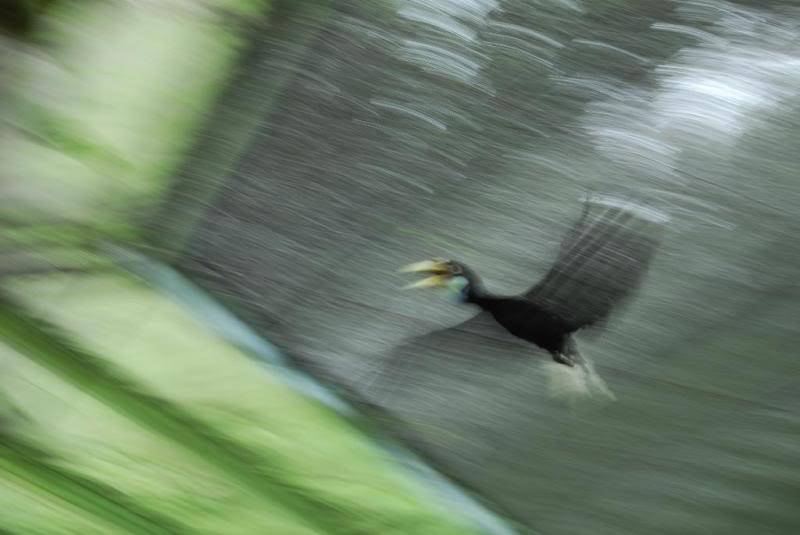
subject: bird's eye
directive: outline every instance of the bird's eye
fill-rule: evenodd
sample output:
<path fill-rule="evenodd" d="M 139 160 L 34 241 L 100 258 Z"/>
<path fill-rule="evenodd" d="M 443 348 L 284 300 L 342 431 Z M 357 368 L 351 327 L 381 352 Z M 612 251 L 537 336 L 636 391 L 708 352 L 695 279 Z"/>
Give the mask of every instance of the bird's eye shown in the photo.
<path fill-rule="evenodd" d="M 450 271 L 451 275 L 459 275 L 463 273 L 463 271 L 460 265 L 452 263 L 450 263 L 449 266 Z"/>

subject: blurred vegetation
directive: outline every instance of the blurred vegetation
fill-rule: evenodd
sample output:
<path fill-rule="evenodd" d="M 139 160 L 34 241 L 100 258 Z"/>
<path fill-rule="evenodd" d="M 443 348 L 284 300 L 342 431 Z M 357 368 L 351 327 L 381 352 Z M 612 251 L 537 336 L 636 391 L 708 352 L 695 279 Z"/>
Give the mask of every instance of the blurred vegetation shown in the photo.
<path fill-rule="evenodd" d="M 11 483 L 23 482 L 27 490 L 43 485 L 62 503 L 122 525 L 136 502 L 170 518 L 161 531 L 187 532 L 169 529 L 170 523 L 183 523 L 188 530 L 212 533 L 250 533 L 267 529 L 290 533 L 406 533 L 408 522 L 424 524 L 426 533 L 460 533 L 465 531 L 431 511 L 412 495 L 413 483 L 392 472 L 377 450 L 335 416 L 292 393 L 240 353 L 208 334 L 174 304 L 121 272 L 102 275 L 29 276 L 6 281 L 7 292 L 0 305 L 0 337 L 15 353 L 4 350 L 5 388 L 16 407 L 23 407 L 30 422 L 4 431 L 4 473 Z M 3 510 L 16 510 L 9 526 L 28 532 L 39 522 L 14 494 L 5 496 Z M 57 524 L 68 533 L 75 523 L 64 518 Z M 128 524 L 128 532 L 157 532 Z M 66 462 L 70 469 L 52 468 L 58 458 Z M 131 318 L 149 318 L 131 326 Z M 101 492 L 106 487 L 118 489 L 112 493 Z M 135 513 L 147 520 L 145 509 Z M 86 490 L 73 497 L 78 486 Z M 94 355 L 82 346 L 96 349 Z"/>
<path fill-rule="evenodd" d="M 463 533 L 471 530 L 458 519 L 428 503 L 417 482 L 400 473 L 385 454 L 338 416 L 286 387 L 267 369 L 217 337 L 145 283 L 121 269 L 98 245 L 108 242 L 141 244 L 142 222 L 153 213 L 209 115 L 235 75 L 253 33 L 287 31 L 295 20 L 324 16 L 324 2 L 229 0 L 146 2 L 31 1 L 3 2 L 1 45 L 0 158 L 3 162 L 0 208 L 0 482 L 3 530 L 15 533 L 410 533 Z M 272 100 L 260 101 L 251 113 L 262 117 L 280 96 L 292 70 L 273 81 Z M 254 125 L 234 121 L 220 127 L 236 146 Z M 299 51 L 310 42 L 314 29 L 297 43 Z M 220 158 L 233 158 L 229 143 Z"/>
<path fill-rule="evenodd" d="M 162 192 L 166 182 L 231 72 L 247 41 L 247 29 L 268 17 L 268 3 L 258 0 L 219 1 L 194 4 L 181 2 L 81 2 L 61 0 L 36 19 L 38 39 L 33 43 L 5 44 L 15 57 L 5 67 L 2 157 L 7 164 L 6 189 L 12 184 L 0 207 L 0 216 L 22 224 L 46 214 L 52 220 L 86 224 L 116 237 L 125 224 L 134 233 L 137 220 Z"/>
<path fill-rule="evenodd" d="M 5 31 L 19 38 L 24 38 L 30 35 L 36 25 L 36 21 L 42 17 L 45 10 L 58 0 L 8 0 L 0 4 L 0 28 Z"/>

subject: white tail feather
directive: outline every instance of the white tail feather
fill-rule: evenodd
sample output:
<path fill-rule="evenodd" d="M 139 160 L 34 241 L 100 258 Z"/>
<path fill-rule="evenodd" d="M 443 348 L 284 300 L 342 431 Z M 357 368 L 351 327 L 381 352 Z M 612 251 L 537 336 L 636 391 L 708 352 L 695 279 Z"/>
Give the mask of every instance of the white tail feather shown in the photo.
<path fill-rule="evenodd" d="M 551 397 L 571 403 L 590 400 L 599 401 L 615 401 L 616 397 L 603 380 L 596 372 L 591 362 L 585 357 L 581 356 L 579 363 L 571 367 L 551 361 L 544 363 L 547 380 L 548 393 Z"/>

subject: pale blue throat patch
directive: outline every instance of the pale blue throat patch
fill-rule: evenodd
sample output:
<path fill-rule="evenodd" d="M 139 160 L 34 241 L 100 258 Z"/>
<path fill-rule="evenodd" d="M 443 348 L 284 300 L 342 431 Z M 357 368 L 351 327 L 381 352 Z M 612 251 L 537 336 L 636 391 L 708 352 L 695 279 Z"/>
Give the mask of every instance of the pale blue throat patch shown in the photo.
<path fill-rule="evenodd" d="M 467 297 L 469 282 L 464 276 L 455 276 L 448 281 L 446 285 L 447 292 L 449 297 L 458 301 L 464 301 Z"/>

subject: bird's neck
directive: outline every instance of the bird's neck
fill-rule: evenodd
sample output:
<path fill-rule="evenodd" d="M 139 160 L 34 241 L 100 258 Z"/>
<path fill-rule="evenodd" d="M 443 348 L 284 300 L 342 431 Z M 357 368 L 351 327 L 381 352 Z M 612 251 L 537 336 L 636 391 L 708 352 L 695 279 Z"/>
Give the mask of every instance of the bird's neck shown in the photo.
<path fill-rule="evenodd" d="M 500 297 L 489 293 L 484 288 L 479 286 L 480 287 L 472 287 L 466 297 L 465 302 L 476 305 L 482 309 L 490 312 L 494 310 L 497 305 L 504 299 Z"/>
<path fill-rule="evenodd" d="M 469 282 L 462 296 L 462 301 L 468 303 L 479 306 L 481 309 L 489 311 L 493 310 L 501 298 L 492 294 L 486 290 L 480 277 L 473 271 L 468 268 L 461 266 L 464 272 L 463 275 Z"/>

